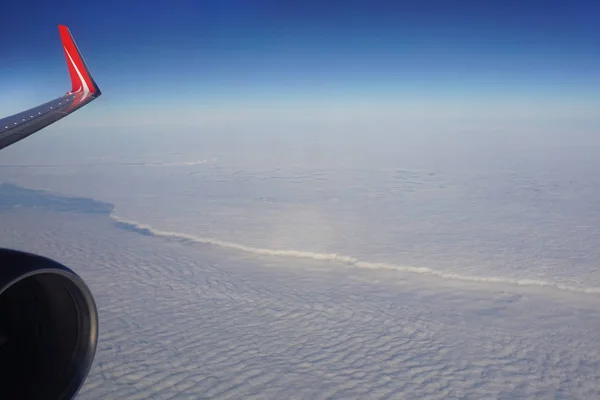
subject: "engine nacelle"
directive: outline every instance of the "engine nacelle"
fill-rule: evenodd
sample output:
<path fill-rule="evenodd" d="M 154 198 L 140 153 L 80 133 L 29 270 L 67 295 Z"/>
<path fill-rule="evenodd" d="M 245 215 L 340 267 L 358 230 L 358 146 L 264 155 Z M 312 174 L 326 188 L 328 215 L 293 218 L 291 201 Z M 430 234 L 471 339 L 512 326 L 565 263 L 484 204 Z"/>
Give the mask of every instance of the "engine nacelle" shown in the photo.
<path fill-rule="evenodd" d="M 0 399 L 72 399 L 82 386 L 90 370 L 96 352 L 98 333 L 98 315 L 94 299 L 88 287 L 80 277 L 68 268 L 52 260 L 36 255 L 8 249 L 0 249 Z"/>

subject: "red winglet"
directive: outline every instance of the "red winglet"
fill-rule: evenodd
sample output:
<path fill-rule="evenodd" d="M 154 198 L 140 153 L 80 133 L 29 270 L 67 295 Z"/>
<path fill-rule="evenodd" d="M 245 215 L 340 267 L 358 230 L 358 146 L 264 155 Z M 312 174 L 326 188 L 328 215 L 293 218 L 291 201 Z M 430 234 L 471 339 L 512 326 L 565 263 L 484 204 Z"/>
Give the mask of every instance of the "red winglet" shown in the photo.
<path fill-rule="evenodd" d="M 59 30 L 72 84 L 72 92 L 82 91 L 85 96 L 92 95 L 99 96 L 101 92 L 91 75 L 68 28 L 63 25 L 59 25 Z"/>

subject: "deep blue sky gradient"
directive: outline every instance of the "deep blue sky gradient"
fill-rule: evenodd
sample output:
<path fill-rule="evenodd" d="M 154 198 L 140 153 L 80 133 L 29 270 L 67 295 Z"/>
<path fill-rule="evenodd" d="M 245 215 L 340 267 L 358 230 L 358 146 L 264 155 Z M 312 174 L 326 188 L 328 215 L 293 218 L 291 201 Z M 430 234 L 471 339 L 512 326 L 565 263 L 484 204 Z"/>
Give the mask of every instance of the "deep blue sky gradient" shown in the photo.
<path fill-rule="evenodd" d="M 117 1 L 87 2 L 79 1 L 39 2 L 27 0 L 9 6 L 3 5 L 0 44 L 3 54 L 0 69 L 0 106 L 11 108 L 10 95 L 31 106 L 68 90 L 67 74 L 56 25 L 68 24 L 105 96 L 94 107 L 93 115 L 110 117 L 125 110 L 151 118 L 163 113 L 189 112 L 208 108 L 249 107 L 257 105 L 352 103 L 378 105 L 416 101 L 426 109 L 429 103 L 437 105 L 431 110 L 461 104 L 467 107 L 490 103 L 500 111 L 509 104 L 552 104 L 547 113 L 555 114 L 564 102 L 564 114 L 582 106 L 589 115 L 600 102 L 600 6 L 594 2 L 560 1 L 429 1 L 274 1 L 242 0 L 191 1 Z"/>

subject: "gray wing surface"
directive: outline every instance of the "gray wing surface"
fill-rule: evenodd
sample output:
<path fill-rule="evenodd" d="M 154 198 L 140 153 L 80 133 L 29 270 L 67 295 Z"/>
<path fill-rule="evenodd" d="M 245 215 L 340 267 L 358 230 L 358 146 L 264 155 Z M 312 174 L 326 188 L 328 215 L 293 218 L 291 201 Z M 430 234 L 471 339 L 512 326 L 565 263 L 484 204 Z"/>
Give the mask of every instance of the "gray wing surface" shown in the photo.
<path fill-rule="evenodd" d="M 101 95 L 101 91 L 93 79 L 67 27 L 59 24 L 59 31 L 72 83 L 72 90 L 63 96 L 30 109 L 5 118 L 0 119 L 0 150 L 23 139 L 70 114 L 94 100 Z"/>

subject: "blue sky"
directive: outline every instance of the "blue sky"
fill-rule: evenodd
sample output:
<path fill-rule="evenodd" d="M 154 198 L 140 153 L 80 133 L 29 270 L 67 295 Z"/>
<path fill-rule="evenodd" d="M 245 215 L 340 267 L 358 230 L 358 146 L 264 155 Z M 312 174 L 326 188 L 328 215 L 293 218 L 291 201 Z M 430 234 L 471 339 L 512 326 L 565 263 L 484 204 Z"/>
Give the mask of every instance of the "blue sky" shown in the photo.
<path fill-rule="evenodd" d="M 595 118 L 600 102 L 600 7 L 592 2 L 514 1 L 427 2 L 369 1 L 283 1 L 231 0 L 205 1 L 124 1 L 39 3 L 26 0 L 6 8 L 0 38 L 4 64 L 0 68 L 0 105 L 5 114 L 56 96 L 69 87 L 56 24 L 68 24 L 104 96 L 85 112 L 105 121 L 134 125 L 139 121 L 169 123 L 176 120 L 199 124 L 198 114 L 220 115 L 224 118 L 246 118 L 259 113 L 263 118 L 295 112 L 304 115 L 331 109 L 348 111 L 349 118 L 357 111 L 403 116 L 417 114 L 425 118 L 441 115 L 477 115 L 487 112 L 503 118 L 531 113 L 536 117 Z"/>

